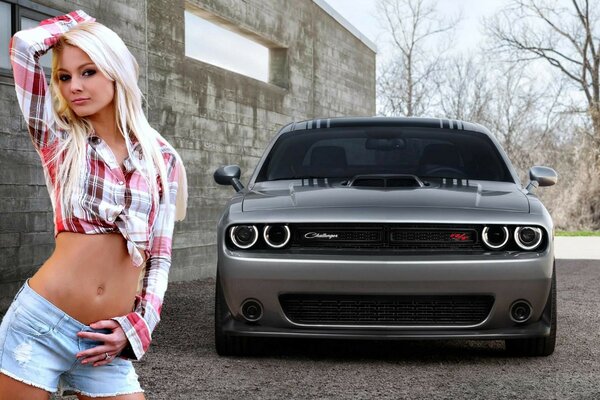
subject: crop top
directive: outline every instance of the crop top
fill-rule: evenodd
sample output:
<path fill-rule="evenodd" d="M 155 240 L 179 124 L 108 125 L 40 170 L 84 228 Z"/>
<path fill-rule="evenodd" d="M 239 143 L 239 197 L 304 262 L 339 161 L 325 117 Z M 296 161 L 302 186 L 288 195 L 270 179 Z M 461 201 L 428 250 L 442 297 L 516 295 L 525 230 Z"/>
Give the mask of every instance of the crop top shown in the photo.
<path fill-rule="evenodd" d="M 55 235 L 63 231 L 91 234 L 120 232 L 126 240 L 134 267 L 141 267 L 145 257 L 146 261 L 141 290 L 135 301 L 134 311 L 127 315 L 113 318 L 123 329 L 130 343 L 121 354 L 122 357 L 140 359 L 146 352 L 150 344 L 152 332 L 159 321 L 164 294 L 166 290 L 171 262 L 172 235 L 174 226 L 176 197 L 178 186 L 179 163 L 173 151 L 163 142 L 159 142 L 168 175 L 168 189 L 160 188 L 160 202 L 156 206 L 145 179 L 132 158 L 143 159 L 141 145 L 132 138 L 129 153 L 121 168 L 109 146 L 100 138 L 92 133 L 87 139 L 86 150 L 86 164 L 83 170 L 83 185 L 76 188 L 71 200 L 72 214 L 67 214 L 58 194 L 60 182 L 56 181 L 57 170 L 54 163 L 47 163 L 57 152 L 60 142 L 69 133 L 59 129 L 54 121 L 51 96 L 39 59 L 44 54 L 56 43 L 60 35 L 79 22 L 95 20 L 81 11 L 74 11 L 69 14 L 42 21 L 40 26 L 16 33 L 10 42 L 10 55 L 19 105 L 26 120 L 32 141 L 44 165 L 44 175 L 54 211 Z M 165 195 L 170 195 L 170 204 L 165 201 Z"/>

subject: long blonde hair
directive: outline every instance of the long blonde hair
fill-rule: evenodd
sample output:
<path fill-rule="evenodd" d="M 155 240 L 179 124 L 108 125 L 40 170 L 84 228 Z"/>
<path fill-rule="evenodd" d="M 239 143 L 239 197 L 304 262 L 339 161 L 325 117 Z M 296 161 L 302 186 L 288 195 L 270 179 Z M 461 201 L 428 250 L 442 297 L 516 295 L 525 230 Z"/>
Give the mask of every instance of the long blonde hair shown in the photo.
<path fill-rule="evenodd" d="M 56 153 L 57 157 L 49 162 L 58 162 L 59 154 L 61 159 L 57 169 L 57 182 L 61 182 L 61 198 L 66 211 L 70 213 L 69 200 L 81 181 L 85 163 L 87 137 L 93 130 L 90 122 L 85 118 L 78 117 L 71 109 L 58 88 L 58 74 L 59 60 L 62 48 L 66 45 L 76 46 L 86 53 L 98 68 L 106 77 L 114 82 L 115 90 L 114 98 L 117 128 L 124 137 L 129 153 L 132 147 L 130 135 L 134 136 L 140 145 L 144 157 L 142 161 L 134 157 L 130 158 L 137 169 L 143 173 L 156 203 L 158 199 L 157 180 L 151 178 L 159 175 L 162 186 L 165 190 L 163 194 L 169 204 L 167 171 L 160 147 L 159 140 L 169 147 L 176 157 L 179 164 L 179 185 L 177 194 L 175 220 L 184 219 L 187 205 L 187 183 L 185 169 L 178 153 L 159 133 L 150 126 L 142 109 L 142 93 L 138 86 L 139 65 L 119 36 L 112 30 L 97 22 L 85 22 L 77 25 L 61 36 L 53 51 L 51 89 L 54 117 L 59 128 L 69 132 Z"/>

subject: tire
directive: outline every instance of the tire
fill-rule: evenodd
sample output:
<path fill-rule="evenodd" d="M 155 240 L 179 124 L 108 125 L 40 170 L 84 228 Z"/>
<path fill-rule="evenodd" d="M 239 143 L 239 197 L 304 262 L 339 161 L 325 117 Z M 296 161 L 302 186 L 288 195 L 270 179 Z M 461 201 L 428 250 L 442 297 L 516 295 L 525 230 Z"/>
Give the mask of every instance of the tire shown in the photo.
<path fill-rule="evenodd" d="M 544 311 L 543 318 L 549 318 L 551 325 L 551 330 L 548 336 L 523 339 L 505 339 L 506 351 L 512 355 L 519 356 L 547 356 L 552 355 L 555 349 L 556 337 L 557 313 L 556 275 L 556 270 L 554 266 L 551 288 L 546 306 Z"/>
<path fill-rule="evenodd" d="M 225 300 L 221 283 L 217 273 L 215 293 L 215 345 L 217 353 L 221 356 L 245 356 L 257 354 L 258 350 L 256 341 L 251 338 L 240 336 L 228 335 L 223 332 L 223 326 L 226 321 L 232 318 L 230 311 Z"/>

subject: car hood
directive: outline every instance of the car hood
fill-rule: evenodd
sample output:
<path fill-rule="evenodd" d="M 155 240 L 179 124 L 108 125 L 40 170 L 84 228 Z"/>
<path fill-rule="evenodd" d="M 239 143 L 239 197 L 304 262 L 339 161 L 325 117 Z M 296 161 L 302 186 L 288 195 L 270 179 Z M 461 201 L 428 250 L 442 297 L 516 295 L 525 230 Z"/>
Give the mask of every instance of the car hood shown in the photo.
<path fill-rule="evenodd" d="M 289 209 L 312 208 L 363 208 L 367 207 L 386 208 L 418 208 L 422 207 L 460 209 L 496 210 L 529 213 L 529 203 L 527 197 L 516 184 L 507 182 L 469 181 L 447 184 L 433 184 L 429 186 L 414 188 L 378 188 L 348 187 L 321 183 L 303 184 L 298 181 L 286 182 L 267 182 L 258 184 L 243 197 L 242 212 Z"/>

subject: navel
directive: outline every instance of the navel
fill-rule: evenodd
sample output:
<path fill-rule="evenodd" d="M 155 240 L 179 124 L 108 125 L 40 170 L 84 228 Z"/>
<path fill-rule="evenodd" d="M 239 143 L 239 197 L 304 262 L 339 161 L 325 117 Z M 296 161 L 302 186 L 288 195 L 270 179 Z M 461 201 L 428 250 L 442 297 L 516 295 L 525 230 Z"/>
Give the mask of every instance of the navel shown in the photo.
<path fill-rule="evenodd" d="M 103 294 L 105 290 L 104 285 L 100 285 L 97 290 L 97 294 L 100 295 L 102 295 Z"/>

